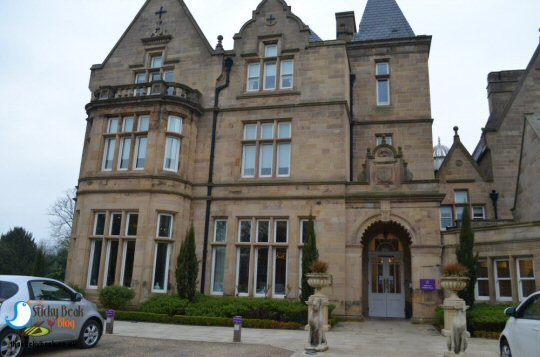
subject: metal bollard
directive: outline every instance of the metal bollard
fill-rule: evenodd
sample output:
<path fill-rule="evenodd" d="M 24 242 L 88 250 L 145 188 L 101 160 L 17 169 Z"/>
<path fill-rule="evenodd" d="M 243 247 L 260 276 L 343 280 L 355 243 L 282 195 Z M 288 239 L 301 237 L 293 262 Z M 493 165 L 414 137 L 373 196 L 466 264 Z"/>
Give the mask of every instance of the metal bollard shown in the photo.
<path fill-rule="evenodd" d="M 234 316 L 233 319 L 234 329 L 233 342 L 241 342 L 241 329 L 243 320 L 242 316 Z"/>
<path fill-rule="evenodd" d="M 115 310 L 111 309 L 107 309 L 106 311 L 105 309 L 106 321 L 106 333 L 109 334 L 113 334 L 113 328 L 114 322 Z"/>

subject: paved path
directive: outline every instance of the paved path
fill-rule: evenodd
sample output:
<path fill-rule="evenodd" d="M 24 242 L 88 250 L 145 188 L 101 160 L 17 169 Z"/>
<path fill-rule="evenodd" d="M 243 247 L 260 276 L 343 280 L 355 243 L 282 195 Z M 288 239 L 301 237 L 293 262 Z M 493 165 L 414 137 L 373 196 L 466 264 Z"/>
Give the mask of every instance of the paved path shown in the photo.
<path fill-rule="evenodd" d="M 363 322 L 343 322 L 327 333 L 327 338 L 330 348 L 328 352 L 318 354 L 325 357 L 338 356 L 372 357 L 377 356 L 423 357 L 442 356 L 446 348 L 446 340 L 431 325 L 416 325 L 404 320 L 370 320 Z M 172 340 L 216 342 L 231 343 L 234 329 L 225 327 L 211 327 L 128 322 L 124 321 L 116 321 L 114 334 L 120 336 L 140 337 Z M 304 356 L 304 345 L 307 340 L 307 332 L 295 330 L 275 330 L 243 328 L 242 333 L 242 344 L 262 344 L 290 350 L 292 356 Z M 498 357 L 498 344 L 497 340 L 479 339 L 471 339 L 467 352 L 470 357 Z"/>

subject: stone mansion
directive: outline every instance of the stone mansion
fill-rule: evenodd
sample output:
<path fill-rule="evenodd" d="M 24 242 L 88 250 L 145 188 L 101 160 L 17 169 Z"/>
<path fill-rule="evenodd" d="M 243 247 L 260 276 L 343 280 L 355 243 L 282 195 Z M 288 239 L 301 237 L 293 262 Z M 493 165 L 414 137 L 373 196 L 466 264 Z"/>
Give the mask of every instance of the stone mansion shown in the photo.
<path fill-rule="evenodd" d="M 303 241 L 310 212 L 314 219 L 320 258 L 328 263 L 334 281 L 324 292 L 337 307 L 334 313 L 357 318 L 368 316 L 406 318 L 419 322 L 432 319 L 443 294 L 438 282 L 443 264 L 453 261 L 463 207 L 470 206 L 481 263 L 476 291 L 479 300 L 516 302 L 540 287 L 540 159 L 540 46 L 526 69 L 489 73 L 487 90 L 491 113 L 472 155 L 461 143 L 457 127 L 452 147 L 433 146 L 428 62 L 432 37 L 416 35 L 395 0 L 368 0 L 358 27 L 354 12 L 336 13 L 336 40 L 323 40 L 293 12 L 284 0 L 262 0 L 236 34 L 232 50 L 223 49 L 220 37 L 212 48 L 182 0 L 148 0 L 102 64 L 92 66 L 86 128 L 66 280 L 85 287 L 89 298 L 95 299 L 100 289 L 111 284 L 133 288 L 138 303 L 158 294 L 175 293 L 176 256 L 189 228 L 193 224 L 200 267 L 199 289 L 206 294 L 296 299 L 299 295 Z"/>

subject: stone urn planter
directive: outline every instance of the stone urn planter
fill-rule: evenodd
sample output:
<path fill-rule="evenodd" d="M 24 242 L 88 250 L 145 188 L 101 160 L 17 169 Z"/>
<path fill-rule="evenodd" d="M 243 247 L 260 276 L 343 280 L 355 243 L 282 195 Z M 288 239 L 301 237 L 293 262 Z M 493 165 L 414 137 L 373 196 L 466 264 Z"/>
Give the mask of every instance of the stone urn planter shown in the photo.
<path fill-rule="evenodd" d="M 447 289 L 451 291 L 451 298 L 457 297 L 457 292 L 458 292 L 464 289 L 467 285 L 469 281 L 469 277 L 459 276 L 443 276 L 440 280 L 440 284 L 442 288 Z"/>
<path fill-rule="evenodd" d="M 317 292 L 321 289 L 330 285 L 332 280 L 332 278 L 331 274 L 325 273 L 310 273 L 306 274 L 308 284 L 315 289 L 316 289 Z"/>

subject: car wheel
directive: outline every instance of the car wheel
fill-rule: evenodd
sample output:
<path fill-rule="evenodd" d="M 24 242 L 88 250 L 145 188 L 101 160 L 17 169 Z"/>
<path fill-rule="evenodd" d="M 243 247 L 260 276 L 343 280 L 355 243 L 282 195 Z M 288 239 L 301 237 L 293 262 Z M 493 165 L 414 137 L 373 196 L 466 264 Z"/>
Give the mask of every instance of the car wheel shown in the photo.
<path fill-rule="evenodd" d="M 91 319 L 86 322 L 83 326 L 80 333 L 78 341 L 78 346 L 81 348 L 91 348 L 96 346 L 101 336 L 101 325 L 95 320 Z"/>
<path fill-rule="evenodd" d="M 9 329 L 5 329 L 0 335 L 0 357 L 17 357 L 22 355 L 24 351 L 24 341 L 22 336 L 19 332 Z"/>
<path fill-rule="evenodd" d="M 510 348 L 508 342 L 505 340 L 504 339 L 501 343 L 500 352 L 501 357 L 510 357 L 512 356 Z"/>

